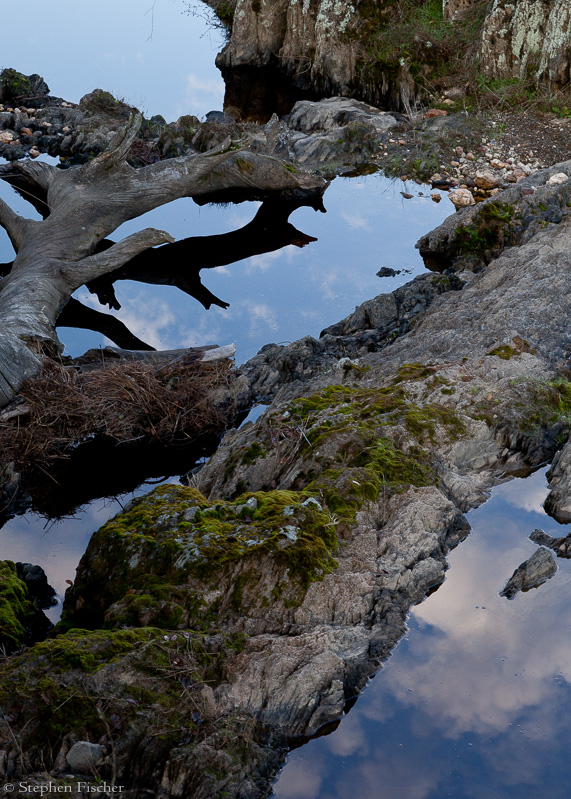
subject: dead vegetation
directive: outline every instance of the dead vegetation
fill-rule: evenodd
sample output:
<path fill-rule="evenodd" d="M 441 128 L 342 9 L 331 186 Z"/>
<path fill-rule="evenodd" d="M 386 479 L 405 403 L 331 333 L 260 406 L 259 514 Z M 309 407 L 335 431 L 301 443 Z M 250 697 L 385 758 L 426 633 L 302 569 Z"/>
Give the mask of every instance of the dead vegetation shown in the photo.
<path fill-rule="evenodd" d="M 233 419 L 237 410 L 231 399 L 235 375 L 230 362 L 202 363 L 187 357 L 167 364 L 145 363 L 118 363 L 87 371 L 46 360 L 39 375 L 24 382 L 16 405 L 8 407 L 0 417 L 0 446 L 5 461 L 13 461 L 18 471 L 68 457 L 79 444 L 98 437 L 120 444 L 140 442 L 167 445 L 187 444 L 206 433 L 221 433 Z"/>

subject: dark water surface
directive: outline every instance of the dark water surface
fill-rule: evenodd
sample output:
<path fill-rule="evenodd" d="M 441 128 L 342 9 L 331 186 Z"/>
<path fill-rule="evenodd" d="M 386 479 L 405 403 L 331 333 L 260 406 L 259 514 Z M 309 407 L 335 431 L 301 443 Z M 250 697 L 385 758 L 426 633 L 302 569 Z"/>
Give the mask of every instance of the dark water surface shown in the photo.
<path fill-rule="evenodd" d="M 292 752 L 273 790 L 278 799 L 489 799 L 566 799 L 570 796 L 571 760 L 568 753 L 571 736 L 571 562 L 558 558 L 559 571 L 543 585 L 508 600 L 498 594 L 516 567 L 538 548 L 527 537 L 537 526 L 555 536 L 564 536 L 570 531 L 547 516 L 541 506 L 547 492 L 544 469 L 525 479 L 517 479 L 495 488 L 487 503 L 467 514 L 473 532 L 449 557 L 450 568 L 443 585 L 410 613 L 407 634 L 336 730 Z"/>

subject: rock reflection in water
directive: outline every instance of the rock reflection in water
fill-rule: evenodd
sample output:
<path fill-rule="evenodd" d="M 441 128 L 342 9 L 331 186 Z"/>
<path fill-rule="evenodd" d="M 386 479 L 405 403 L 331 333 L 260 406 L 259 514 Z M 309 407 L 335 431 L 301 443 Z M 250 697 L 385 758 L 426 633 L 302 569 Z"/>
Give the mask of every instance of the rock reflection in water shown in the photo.
<path fill-rule="evenodd" d="M 537 548 L 527 537 L 536 526 L 554 535 L 565 535 L 568 530 L 547 517 L 540 506 L 546 495 L 544 470 L 524 480 L 515 480 L 495 489 L 489 502 L 467 515 L 473 533 L 449 557 L 451 568 L 443 586 L 412 612 L 407 636 L 335 732 L 293 752 L 273 790 L 279 799 L 435 799 L 444 796 L 479 799 L 530 799 L 567 797 L 571 770 L 566 747 L 571 734 L 571 641 L 566 633 L 571 623 L 571 579 L 568 561 L 558 560 L 559 570 L 550 582 L 508 601 L 498 594 L 513 570 Z"/>

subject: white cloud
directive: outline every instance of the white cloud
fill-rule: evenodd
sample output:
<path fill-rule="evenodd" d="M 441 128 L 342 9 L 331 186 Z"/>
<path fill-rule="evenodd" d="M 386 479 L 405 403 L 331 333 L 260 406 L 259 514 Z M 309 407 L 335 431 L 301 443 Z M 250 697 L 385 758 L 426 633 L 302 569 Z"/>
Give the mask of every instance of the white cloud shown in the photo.
<path fill-rule="evenodd" d="M 273 266 L 273 264 L 283 256 L 287 250 L 294 249 L 291 245 L 282 249 L 253 256 L 248 259 L 247 265 L 245 270 L 245 274 L 252 274 L 257 271 L 266 272 Z"/>
<path fill-rule="evenodd" d="M 185 91 L 185 98 L 187 109 L 186 113 L 194 114 L 198 116 L 202 116 L 211 110 L 219 110 L 223 107 L 224 89 L 224 85 L 221 79 L 203 79 L 192 73 L 187 76 Z"/>
<path fill-rule="evenodd" d="M 159 350 L 176 348 L 179 346 L 177 333 L 173 328 L 176 318 L 166 301 L 156 298 L 149 298 L 147 293 L 142 291 L 128 297 L 120 296 L 121 308 L 118 312 L 100 304 L 95 295 L 82 291 L 78 298 L 85 304 L 95 309 L 114 316 L 122 321 L 132 333 L 142 340 Z"/>
<path fill-rule="evenodd" d="M 358 229 L 369 230 L 369 223 L 363 216 L 356 213 L 350 213 L 343 211 L 341 214 L 342 217 L 352 229 Z"/>

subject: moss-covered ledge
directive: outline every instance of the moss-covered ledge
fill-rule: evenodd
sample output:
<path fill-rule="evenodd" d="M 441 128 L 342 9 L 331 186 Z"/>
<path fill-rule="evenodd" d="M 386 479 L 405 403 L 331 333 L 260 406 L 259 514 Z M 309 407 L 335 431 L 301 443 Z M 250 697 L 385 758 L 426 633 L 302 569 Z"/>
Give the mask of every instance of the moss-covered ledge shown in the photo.
<path fill-rule="evenodd" d="M 282 754 L 278 746 L 273 753 L 264 750 L 269 734 L 256 721 L 222 711 L 215 697 L 216 688 L 223 682 L 228 665 L 242 648 L 243 638 L 219 633 L 209 636 L 189 631 L 174 633 L 155 628 L 139 629 L 104 631 L 73 630 L 36 645 L 0 664 L 0 748 L 5 756 L 0 766 L 0 776 L 16 780 L 24 776 L 31 784 L 34 775 L 71 786 L 66 754 L 76 741 L 90 741 L 101 746 L 101 762 L 88 774 L 79 776 L 96 790 L 104 780 L 128 787 L 134 796 L 145 795 L 148 784 L 160 784 L 163 773 L 179 786 L 171 795 L 192 795 L 202 799 L 216 795 L 224 782 L 234 783 L 245 773 L 255 774 Z"/>
<path fill-rule="evenodd" d="M 16 565 L 11 561 L 0 561 L 0 649 L 5 653 L 11 653 L 34 640 L 34 636 L 40 631 L 44 632 L 49 626 L 49 622 L 41 611 L 34 604 L 30 596 L 25 582 L 18 577 Z"/>

